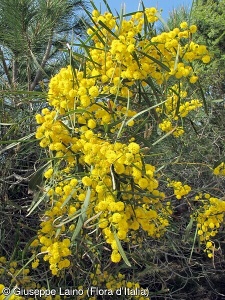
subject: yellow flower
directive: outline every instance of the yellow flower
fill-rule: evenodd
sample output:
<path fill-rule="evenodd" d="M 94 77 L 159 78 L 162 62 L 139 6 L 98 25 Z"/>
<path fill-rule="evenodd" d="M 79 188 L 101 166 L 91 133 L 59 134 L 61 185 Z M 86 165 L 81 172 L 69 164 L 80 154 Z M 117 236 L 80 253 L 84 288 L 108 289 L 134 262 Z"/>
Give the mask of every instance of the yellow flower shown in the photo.
<path fill-rule="evenodd" d="M 90 129 L 94 129 L 96 126 L 96 121 L 92 119 L 89 119 L 87 125 Z"/>
<path fill-rule="evenodd" d="M 88 95 L 83 95 L 80 97 L 81 105 L 86 108 L 87 107 L 89 106 L 91 102 L 90 99 Z"/>
<path fill-rule="evenodd" d="M 197 26 L 195 25 L 191 25 L 189 29 L 191 33 L 195 33 L 197 30 Z"/>
<path fill-rule="evenodd" d="M 182 22 L 180 25 L 181 30 L 182 29 L 186 29 L 188 26 L 187 22 Z"/>
<path fill-rule="evenodd" d="M 130 121 L 126 124 L 130 127 L 134 126 L 135 123 L 134 120 L 132 120 Z"/>
<path fill-rule="evenodd" d="M 48 179 L 52 177 L 53 171 L 53 170 L 54 169 L 50 168 L 44 173 L 44 177 Z"/>
<path fill-rule="evenodd" d="M 93 97 L 97 97 L 99 95 L 99 91 L 97 87 L 98 86 L 94 86 L 90 88 L 89 91 L 89 95 Z"/>
<path fill-rule="evenodd" d="M 99 228 L 106 228 L 108 225 L 108 220 L 104 218 L 102 218 L 101 220 L 100 218 L 99 224 Z"/>
<path fill-rule="evenodd" d="M 82 183 L 86 186 L 91 186 L 92 182 L 92 179 L 90 177 L 86 176 L 85 175 L 82 179 Z"/>
<path fill-rule="evenodd" d="M 121 229 L 122 230 L 118 230 L 117 235 L 120 240 L 124 240 L 126 238 L 127 234 L 127 232 L 125 230 Z"/>
<path fill-rule="evenodd" d="M 140 147 L 137 143 L 133 142 L 132 142 L 128 145 L 128 150 L 133 154 L 135 154 L 139 153 L 140 149 Z"/>
<path fill-rule="evenodd" d="M 32 262 L 32 269 L 36 269 L 38 267 L 39 263 L 39 259 L 36 259 L 36 260 Z"/>
<path fill-rule="evenodd" d="M 198 76 L 191 76 L 189 80 L 191 84 L 192 83 L 193 84 L 197 82 L 198 78 Z"/>
<path fill-rule="evenodd" d="M 204 62 L 205 64 L 210 62 L 210 56 L 208 55 L 206 55 L 202 57 L 203 64 Z"/>
<path fill-rule="evenodd" d="M 114 250 L 113 251 L 111 255 L 111 261 L 115 263 L 116 263 L 120 262 L 121 258 L 121 256 L 118 251 Z"/>
<path fill-rule="evenodd" d="M 5 287 L 3 284 L 0 284 L 0 293 L 1 295 Z M 0 298 L 0 299 L 4 299 L 5 298 Z"/>
<path fill-rule="evenodd" d="M 128 53 L 129 52 L 133 52 L 135 48 L 134 44 L 130 44 L 127 48 Z"/>
<path fill-rule="evenodd" d="M 148 184 L 148 180 L 145 178 L 140 178 L 138 182 L 138 185 L 143 189 L 147 188 Z"/>
<path fill-rule="evenodd" d="M 119 213 L 114 213 L 112 217 L 112 221 L 115 223 L 119 223 L 121 221 L 122 217 L 123 216 Z"/>

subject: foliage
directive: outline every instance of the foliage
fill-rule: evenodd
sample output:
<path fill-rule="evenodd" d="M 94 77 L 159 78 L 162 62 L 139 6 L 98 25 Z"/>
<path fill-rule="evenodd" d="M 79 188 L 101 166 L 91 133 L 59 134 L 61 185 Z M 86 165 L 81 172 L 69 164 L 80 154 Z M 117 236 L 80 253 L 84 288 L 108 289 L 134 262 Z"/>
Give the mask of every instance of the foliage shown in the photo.
<path fill-rule="evenodd" d="M 208 96 L 215 99 L 224 99 L 224 29 L 224 8 L 225 1 L 209 0 L 206 1 L 198 0 L 193 1 L 191 9 L 183 6 L 177 8 L 172 11 L 167 22 L 168 27 L 171 28 L 178 27 L 181 21 L 191 22 L 195 24 L 198 29 L 195 35 L 195 41 L 206 45 L 210 53 L 211 59 L 210 63 L 206 65 L 198 65 L 199 74 L 201 82 Z"/>
<path fill-rule="evenodd" d="M 169 13 L 168 21 L 167 19 L 166 25 L 170 28 L 172 29 L 173 28 L 179 27 L 180 23 L 185 21 L 188 22 L 189 22 L 190 16 L 190 11 L 188 7 L 184 6 L 180 6 L 175 8 Z M 196 40 L 196 36 L 195 34 L 195 38 Z M 164 29 L 159 29 L 162 30 Z"/>
<path fill-rule="evenodd" d="M 224 80 L 225 76 L 224 71 L 224 47 L 225 41 L 224 30 L 225 20 L 224 22 L 225 1 L 221 0 L 222 1 L 207 0 L 209 1 L 195 1 L 194 4 L 192 16 L 192 20 L 194 21 L 198 28 L 198 32 L 196 37 L 199 42 L 206 44 L 211 54 L 212 59 L 211 63 L 203 68 L 200 68 L 201 72 L 202 72 L 201 79 L 207 89 L 207 92 L 215 98 L 220 99 L 224 98 L 225 89 L 224 86 Z"/>
<path fill-rule="evenodd" d="M 53 5 L 56 11 L 56 4 L 63 6 L 58 13 L 58 17 L 54 19 L 54 25 L 49 21 L 44 22 L 44 8 L 39 5 L 41 1 L 0 1 L 0 23 L 1 29 L 0 38 L 1 42 L 0 59 L 1 86 L 0 101 L 0 161 L 1 165 L 0 176 L 0 211 L 1 215 L 0 230 L 1 243 L 0 256 L 4 255 L 8 259 L 4 265 L 5 258 L 1 258 L 1 283 L 9 285 L 11 279 L 16 278 L 15 282 L 22 284 L 28 280 L 26 276 L 29 271 L 24 265 L 28 245 L 33 238 L 39 223 L 39 214 L 37 210 L 32 216 L 27 217 L 27 209 L 41 194 L 40 188 L 43 175 L 38 168 L 46 163 L 46 156 L 40 148 L 35 138 L 35 131 L 37 126 L 35 122 L 35 114 L 40 112 L 46 97 L 45 88 L 45 82 L 41 81 L 57 71 L 61 62 L 66 63 L 65 56 L 60 48 L 65 47 L 64 42 L 65 36 L 69 37 L 72 31 L 71 24 L 76 34 L 82 34 L 82 27 L 79 19 L 77 31 L 76 27 L 81 1 L 72 1 L 65 6 L 65 1 L 42 1 L 42 5 Z M 49 34 L 51 25 L 54 30 L 52 36 L 51 45 L 47 42 L 51 40 Z M 73 14 L 74 18 L 72 23 L 67 18 Z M 51 13 L 48 17 L 52 17 Z"/>
<path fill-rule="evenodd" d="M 22 1 L 14 0 L 3 0 L 0 4 L 0 36 L 1 76 L 1 84 L 4 89 L 10 88 L 15 89 L 22 88 L 33 91 L 38 85 L 40 81 L 48 79 L 50 75 L 58 70 L 57 65 L 60 57 L 63 58 L 62 53 L 59 55 L 60 51 L 70 39 L 71 41 L 73 35 L 81 35 L 84 30 L 84 23 L 81 18 L 82 11 L 86 4 L 84 0 L 69 1 L 71 0 L 47 1 L 40 0 L 36 1 L 26 0 Z"/>
<path fill-rule="evenodd" d="M 4 256 L 0 258 L 4 280 L 0 286 L 2 290 L 7 285 L 39 290 L 57 289 L 57 294 L 49 295 L 43 292 L 46 299 L 61 299 L 59 291 L 71 287 L 66 296 L 78 299 L 117 299 L 118 295 L 123 299 L 171 299 L 200 296 L 199 278 L 207 278 L 210 283 L 214 280 L 210 265 L 216 265 L 223 273 L 222 243 L 221 236 L 225 207 L 223 198 L 224 154 L 223 144 L 216 160 L 216 150 L 207 145 L 204 138 L 220 146 L 223 131 L 216 128 L 217 138 L 212 133 L 215 129 L 211 115 L 213 108 L 208 106 L 198 77 L 199 65 L 210 63 L 210 57 L 206 46 L 193 42 L 197 27 L 184 21 L 175 29 L 157 34 L 155 26 L 159 16 L 156 8 L 144 8 L 140 11 L 126 15 L 113 16 L 111 11 L 101 14 L 93 4 L 94 10 L 89 16 L 92 22 L 87 31 L 88 39 L 72 46 L 82 49 L 79 53 L 70 52 L 71 64 L 61 69 L 50 81 L 46 106 L 36 116 L 37 124 L 36 137 L 48 158 L 41 171 L 45 179 L 42 192 L 31 204 L 28 210 L 29 217 L 38 211 L 42 215 L 39 229 L 34 233 L 22 254 L 21 260 L 8 262 Z M 186 285 L 194 287 L 185 297 L 182 293 Z M 222 295 L 223 291 L 211 289 L 211 296 Z M 16 297 L 11 294 L 10 299 L 26 299 L 22 296 Z M 201 268 L 203 261 L 213 260 Z M 13 274 L 10 285 L 8 274 Z M 213 188 L 207 184 L 215 181 Z M 201 284 L 206 285 L 205 279 L 201 279 Z M 207 155 L 208 162 L 203 158 Z"/>

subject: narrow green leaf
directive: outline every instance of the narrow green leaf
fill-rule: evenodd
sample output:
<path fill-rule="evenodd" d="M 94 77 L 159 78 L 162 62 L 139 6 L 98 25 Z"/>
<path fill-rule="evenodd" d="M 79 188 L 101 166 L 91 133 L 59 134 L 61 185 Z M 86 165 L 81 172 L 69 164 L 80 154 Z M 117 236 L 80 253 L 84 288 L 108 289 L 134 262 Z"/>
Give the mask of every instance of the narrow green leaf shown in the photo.
<path fill-rule="evenodd" d="M 138 51 L 139 53 L 145 56 L 153 61 L 161 67 L 168 72 L 170 72 L 170 68 L 160 61 L 152 56 L 147 54 L 147 53 L 140 51 Z"/>
<path fill-rule="evenodd" d="M 143 13 L 144 19 L 144 36 L 147 36 L 148 31 L 149 27 L 149 25 L 148 27 L 149 23 L 145 12 L 144 4 L 143 3 L 143 7 L 144 15 Z"/>
<path fill-rule="evenodd" d="M 175 60 L 174 65 L 174 70 L 178 69 L 177 68 L 177 67 L 179 60 L 180 48 L 180 44 L 178 44 L 178 47 Z"/>
<path fill-rule="evenodd" d="M 99 24 L 104 28 L 112 35 L 117 39 L 118 39 L 118 35 L 117 37 L 116 35 L 111 29 L 107 27 L 105 23 L 103 23 L 100 19 Z"/>
<path fill-rule="evenodd" d="M 32 203 L 28 210 L 28 215 L 27 213 L 26 217 L 30 215 L 40 204 L 43 201 L 47 198 L 48 198 L 47 192 L 45 192 L 38 200 L 38 197 L 33 199 Z M 39 193 L 37 193 L 37 196 L 39 196 Z"/>
<path fill-rule="evenodd" d="M 149 77 L 144 81 L 152 88 L 154 95 L 156 98 L 159 104 L 160 100 L 161 102 L 159 95 L 161 94 L 159 90 L 158 90 L 154 84 L 154 83 L 151 77 Z"/>
<path fill-rule="evenodd" d="M 124 251 L 120 241 L 114 229 L 113 231 L 114 237 L 116 241 L 118 249 L 120 254 L 127 266 L 131 267 L 131 263 L 129 261 Z"/>
<path fill-rule="evenodd" d="M 72 189 L 72 190 L 65 200 L 61 206 L 61 209 L 66 205 L 71 198 L 74 193 L 77 189 L 78 188 L 76 188 Z"/>
<path fill-rule="evenodd" d="M 168 132 L 155 142 L 151 145 L 154 146 L 166 138 L 170 135 L 175 131 L 176 127 L 174 128 L 169 132 Z"/>
<path fill-rule="evenodd" d="M 198 131 L 194 123 L 191 119 L 187 118 L 191 124 L 191 125 L 194 130 L 196 134 L 197 135 L 198 135 Z"/>
<path fill-rule="evenodd" d="M 206 101 L 205 95 L 203 89 L 199 80 L 197 80 L 197 84 L 199 88 L 202 98 L 204 106 L 205 113 L 208 115 L 209 114 L 208 109 L 208 107 Z"/>
<path fill-rule="evenodd" d="M 142 9 L 143 12 L 145 12 L 145 6 L 143 1 L 141 1 Z"/>
<path fill-rule="evenodd" d="M 95 10 L 98 10 L 93 1 L 91 0 L 90 1 L 91 4 Z"/>
<path fill-rule="evenodd" d="M 108 2 L 105 0 L 103 0 L 104 3 L 108 11 L 112 14 L 113 14 L 109 5 L 108 6 Z"/>
<path fill-rule="evenodd" d="M 80 232 L 84 223 L 86 216 L 86 212 L 88 208 L 90 201 L 91 194 L 91 190 L 90 187 L 88 187 L 85 199 L 81 209 L 81 214 L 78 220 L 77 225 L 75 229 L 71 238 L 71 241 L 74 241 Z"/>
<path fill-rule="evenodd" d="M 75 213 L 68 217 L 67 217 L 62 221 L 58 224 L 56 225 L 55 223 L 54 225 L 56 228 L 61 227 L 66 224 L 69 223 L 80 216 L 81 216 L 82 212 L 81 214 L 81 209 L 79 209 L 79 210 L 75 212 Z"/>
<path fill-rule="evenodd" d="M 175 114 L 175 116 L 178 116 L 180 105 L 181 99 L 180 93 L 181 94 L 180 88 L 181 90 L 180 79 L 179 82 L 179 87 L 178 94 L 178 98 Z"/>
<path fill-rule="evenodd" d="M 90 28 L 91 28 L 93 32 L 93 33 L 88 39 L 88 40 L 86 40 L 84 44 L 88 43 L 86 42 L 89 40 L 91 40 L 91 38 L 95 35 L 96 35 L 102 44 L 105 45 L 105 42 L 99 34 L 98 31 L 100 31 L 101 33 L 100 27 L 99 29 L 98 24 L 96 24 L 96 26 L 98 29 L 93 28 L 90 24 L 89 27 Z"/>
<path fill-rule="evenodd" d="M 192 217 L 191 216 L 190 221 L 187 226 L 185 230 L 184 237 L 184 239 L 183 237 L 184 242 L 188 241 L 189 237 L 190 237 L 190 233 L 193 227 L 193 223 L 194 221 Z"/>
<path fill-rule="evenodd" d="M 45 74 L 46 77 L 49 78 L 49 76 L 38 62 L 34 54 L 31 49 L 30 47 L 29 50 L 34 62 L 38 69 L 40 69 L 43 74 Z"/>
<path fill-rule="evenodd" d="M 13 141 L 8 141 L 6 142 L 11 144 L 7 146 L 5 148 L 0 151 L 0 155 L 6 151 L 12 148 L 17 146 L 18 145 L 22 142 L 25 142 L 31 137 L 35 135 L 35 133 L 32 133 L 28 135 L 19 139 L 14 142 L 15 141 L 11 142 Z M 4 141 L 0 141 L 0 144 L 4 144 Z M 29 143 L 30 141 L 30 140 L 28 141 Z"/>
<path fill-rule="evenodd" d="M 168 31 L 170 31 L 170 29 L 168 25 L 162 17 L 160 13 L 156 12 L 155 16 L 156 14 L 156 16 L 163 25 L 165 30 Z"/>
<path fill-rule="evenodd" d="M 147 112 L 153 109 L 159 107 L 157 106 L 161 105 L 166 102 L 166 101 L 167 100 L 163 101 L 160 103 L 152 106 L 146 109 L 141 111 L 129 119 L 126 123 L 126 125 L 131 121 L 135 119 L 146 112 Z"/>
<path fill-rule="evenodd" d="M 224 99 L 214 99 L 216 100 L 211 100 L 212 103 L 220 103 L 224 102 Z"/>
<path fill-rule="evenodd" d="M 39 96 L 37 97 L 43 96 L 41 97 L 46 98 L 47 93 L 43 92 L 35 91 L 18 90 L 14 91 L 6 91 L 2 90 L 1 89 L 0 94 L 9 95 L 24 95 Z M 21 102 L 23 100 L 22 98 Z"/>
<path fill-rule="evenodd" d="M 61 228 L 57 228 L 56 230 L 55 237 L 56 238 L 60 235 L 61 231 Z"/>
<path fill-rule="evenodd" d="M 135 135 L 140 132 L 140 131 L 144 126 L 148 121 L 149 123 L 149 117 L 148 116 L 141 122 L 142 123 L 138 125 L 136 129 L 133 133 L 133 136 L 137 136 Z M 128 120 L 127 124 L 129 122 Z"/>
<path fill-rule="evenodd" d="M 122 16 L 127 17 L 131 16 L 137 13 L 137 11 L 135 11 L 130 13 L 126 13 Z M 143 12 L 143 10 L 139 10 L 138 12 Z"/>
<path fill-rule="evenodd" d="M 119 130 L 117 134 L 116 140 L 119 138 L 122 131 L 125 125 L 125 124 L 127 117 L 125 116 L 123 121 L 122 122 L 122 123 Z M 127 112 L 129 110 L 130 102 L 130 98 L 128 93 L 127 104 Z"/>
<path fill-rule="evenodd" d="M 189 256 L 189 261 L 188 262 L 190 263 L 194 249 L 196 240 L 197 238 L 198 227 L 196 225 L 195 237 L 194 235 L 193 244 L 191 249 L 190 258 Z"/>
<path fill-rule="evenodd" d="M 137 55 L 136 52 L 133 52 L 132 55 L 135 60 L 136 61 L 139 68 L 141 68 L 140 61 L 140 60 Z"/>
<path fill-rule="evenodd" d="M 2 138 L 2 141 L 7 141 L 9 136 L 10 139 L 11 133 L 14 135 L 14 134 L 18 129 L 18 124 L 16 123 L 12 125 L 11 126 L 7 131 Z"/>
<path fill-rule="evenodd" d="M 121 123 L 123 120 L 121 119 L 118 120 L 112 123 L 106 125 L 108 125 L 108 128 L 109 130 L 113 128 L 117 125 Z"/>
<path fill-rule="evenodd" d="M 74 114 L 78 114 L 87 113 L 91 115 L 91 112 L 87 111 L 89 110 L 81 109 L 73 109 L 75 110 L 70 110 L 60 117 L 59 115 L 59 119 L 63 118 L 64 120 L 65 116 L 67 116 L 76 113 Z"/>
<path fill-rule="evenodd" d="M 82 59 L 86 58 L 87 60 L 87 58 L 84 54 L 76 52 L 74 52 L 73 55 L 74 57 L 78 56 L 80 58 L 84 58 Z M 101 48 L 89 45 L 87 45 L 89 49 L 98 50 L 104 50 Z M 72 46 L 78 47 L 82 45 L 79 43 L 74 43 L 73 42 Z M 85 44 L 87 44 L 88 38 L 86 41 L 85 39 Z M 101 65 L 100 63 L 99 65 Z"/>
<path fill-rule="evenodd" d="M 84 51 L 85 51 L 87 55 L 89 60 L 95 65 L 100 65 L 93 60 L 89 50 L 89 46 L 85 43 L 79 38 L 77 38 L 80 42 L 82 49 L 84 49 Z M 97 31 L 95 33 L 97 36 Z"/>
<path fill-rule="evenodd" d="M 119 17 L 119 24 L 118 31 L 119 35 L 120 35 L 122 27 L 122 26 L 124 15 L 123 7 L 121 7 L 121 9 Z"/>
<path fill-rule="evenodd" d="M 30 190 L 34 191 L 38 190 L 38 186 L 41 186 L 43 181 L 43 176 L 44 170 L 48 167 L 49 163 L 48 161 L 47 163 L 42 166 L 36 171 L 32 174 L 29 181 L 28 186 Z"/>
<path fill-rule="evenodd" d="M 16 123 L 0 123 L 0 125 L 5 126 L 19 125 Z"/>

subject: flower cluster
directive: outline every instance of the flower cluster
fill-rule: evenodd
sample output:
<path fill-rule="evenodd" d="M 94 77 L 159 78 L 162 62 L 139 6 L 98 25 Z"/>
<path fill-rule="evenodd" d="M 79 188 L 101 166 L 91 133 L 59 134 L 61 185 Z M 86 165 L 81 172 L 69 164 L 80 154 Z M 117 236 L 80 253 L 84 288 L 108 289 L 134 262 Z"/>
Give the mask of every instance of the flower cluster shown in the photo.
<path fill-rule="evenodd" d="M 149 164 L 143 164 L 144 157 L 140 151 L 140 146 L 136 143 L 131 141 L 128 145 L 118 142 L 112 143 L 100 138 L 89 129 L 80 134 L 80 138 L 76 137 L 76 144 L 71 146 L 71 160 L 68 154 L 65 159 L 70 166 L 70 173 L 73 173 L 72 169 L 80 167 L 89 171 L 78 179 L 74 178 L 68 179 L 66 169 L 58 170 L 54 173 L 51 167 L 44 174 L 47 179 L 50 172 L 57 184 L 47 191 L 53 208 L 44 214 L 48 219 L 42 222 L 40 231 L 39 240 L 42 246 L 41 252 L 49 252 L 44 256 L 44 260 L 49 260 L 51 270 L 54 275 L 61 269 L 69 266 L 69 261 L 63 257 L 71 255 L 71 253 L 68 248 L 61 250 L 63 242 L 59 244 L 55 237 L 56 233 L 56 220 L 61 216 L 67 214 L 70 218 L 81 209 L 86 197 L 87 188 L 91 189 L 90 203 L 87 212 L 87 218 L 92 218 L 93 214 L 99 215 L 98 227 L 102 230 L 107 243 L 111 245 L 112 249 L 111 260 L 114 262 L 119 262 L 121 258 L 118 248 L 118 244 L 115 239 L 115 233 L 119 240 L 126 241 L 130 230 L 139 230 L 140 227 L 153 237 L 159 237 L 164 233 L 165 229 L 168 225 L 168 216 L 171 214 L 170 203 L 164 203 L 165 194 L 158 190 L 158 182 L 154 175 L 155 167 Z M 64 223 L 60 228 L 62 233 L 67 231 Z M 75 164 L 75 159 L 78 159 L 78 165 Z"/>
<path fill-rule="evenodd" d="M 76 118 L 71 115 L 70 119 L 73 129 L 81 125 L 93 129 L 101 125 L 116 124 L 110 129 L 114 131 L 120 128 L 122 120 L 134 116 L 135 112 L 127 109 L 127 98 L 134 96 L 134 88 L 137 81 L 142 82 L 144 88 L 147 84 L 149 76 L 159 84 L 173 76 L 179 79 L 189 77 L 190 82 L 194 83 L 197 78 L 188 62 L 198 59 L 206 61 L 209 56 L 206 47 L 192 42 L 182 46 L 183 40 L 188 38 L 196 30 L 193 24 L 189 30 L 182 31 L 184 26 L 162 34 L 152 37 L 150 42 L 148 37 L 140 40 L 135 37 L 142 32 L 144 25 L 144 18 L 146 14 L 148 22 L 156 21 L 156 8 L 151 8 L 133 15 L 130 20 L 122 19 L 119 27 L 114 16 L 108 12 L 102 15 L 97 11 L 93 11 L 93 19 L 96 25 L 87 31 L 96 45 L 89 52 L 89 58 L 85 65 L 85 72 L 81 70 L 73 70 L 70 66 L 61 70 L 50 82 L 48 99 L 49 104 L 57 110 L 49 112 L 46 108 L 43 112 L 44 116 L 37 115 L 37 123 L 46 125 L 41 126 L 37 132 L 37 138 L 45 137 L 40 146 L 45 147 L 48 143 L 48 133 L 52 139 L 56 130 L 59 135 L 64 135 L 64 130 L 59 122 L 55 123 L 52 135 L 50 131 L 52 121 L 59 114 L 63 114 L 72 110 L 77 110 Z M 172 122 L 178 120 L 178 117 L 185 117 L 189 112 L 201 106 L 198 100 L 185 101 L 178 107 L 178 98 L 180 103 L 181 92 L 175 93 L 171 91 L 166 102 L 166 112 L 167 118 L 161 123 L 160 128 L 167 132 L 174 128 Z M 173 133 L 175 137 L 183 134 L 183 129 L 179 127 Z M 176 63 L 178 53 L 182 62 Z M 128 125 L 134 126 L 133 119 Z"/>
<path fill-rule="evenodd" d="M 95 267 L 95 268 L 94 272 L 90 272 L 89 276 L 89 280 L 90 280 L 92 285 L 97 287 L 101 287 L 103 290 L 105 289 L 115 295 L 115 291 L 122 291 L 118 293 L 117 297 L 120 298 L 124 299 L 123 295 L 125 295 L 125 299 L 134 299 L 142 300 L 146 299 L 149 300 L 148 294 L 142 295 L 132 295 L 132 293 L 128 293 L 125 289 L 129 290 L 136 290 L 141 291 L 141 289 L 140 284 L 131 280 L 127 279 L 125 275 L 119 272 L 111 273 L 107 271 L 103 271 L 99 264 L 93 267 Z M 85 299 L 87 298 L 86 292 L 83 296 L 78 296 L 77 300 Z M 94 300 L 98 299 L 97 298 L 97 296 L 94 296 L 88 299 Z M 83 290 L 87 290 L 85 288 L 81 287 Z"/>
<path fill-rule="evenodd" d="M 191 187 L 189 185 L 185 184 L 183 186 L 182 182 L 178 181 L 172 181 L 170 182 L 169 182 L 167 186 L 169 187 L 173 187 L 174 189 L 174 193 L 176 197 L 176 198 L 180 200 L 183 196 L 187 195 L 191 190 Z"/>
<path fill-rule="evenodd" d="M 41 285 L 42 284 L 36 282 L 34 277 L 36 276 L 31 275 L 31 268 L 25 267 L 23 265 L 16 261 L 8 261 L 5 256 L 1 256 L 0 259 L 0 278 L 4 281 L 2 282 L 4 283 L 0 282 L 0 300 L 2 300 L 6 299 L 6 294 L 3 294 L 3 291 L 6 286 L 12 286 L 11 291 L 13 287 L 17 287 L 19 289 L 25 289 L 26 291 L 38 289 L 36 290 L 46 290 L 46 288 Z M 13 294 L 7 299 L 14 300 L 32 300 L 33 298 L 34 297 L 22 296 L 21 296 L 17 294 Z M 61 298 L 57 295 L 56 297 L 47 296 L 43 298 L 49 300 L 54 300 L 52 299 L 58 300 Z"/>
<path fill-rule="evenodd" d="M 181 90 L 182 86 L 174 85 L 169 92 L 166 100 L 162 107 L 157 107 L 156 111 L 163 116 L 163 121 L 159 123 L 159 128 L 163 131 L 167 133 L 170 132 L 176 137 L 178 137 L 184 133 L 184 129 L 183 126 L 178 126 L 178 121 L 181 119 L 186 117 L 190 112 L 199 108 L 203 105 L 202 104 L 198 99 L 193 99 L 189 101 L 186 100 L 187 94 L 187 92 Z"/>
<path fill-rule="evenodd" d="M 203 195 L 195 196 L 195 200 L 204 202 L 203 204 L 194 215 L 194 217 L 197 222 L 197 226 L 198 230 L 197 232 L 201 243 L 206 245 L 205 251 L 210 259 L 211 257 L 212 259 L 215 248 L 214 242 L 210 239 L 217 234 L 221 225 L 224 221 L 225 211 L 225 201 L 215 197 L 213 197 L 209 194 L 205 194 Z"/>
<path fill-rule="evenodd" d="M 44 257 L 44 261 L 49 261 L 51 270 L 53 275 L 57 275 L 59 269 L 60 270 L 61 270 L 70 266 L 70 262 L 66 257 L 72 254 L 69 248 L 70 244 L 70 240 L 69 239 L 65 239 L 61 242 L 57 241 L 53 243 L 49 242 L 46 237 L 42 236 L 39 241 L 44 245 L 41 250 L 47 252 L 47 253 Z M 49 245 L 49 246 L 46 245 L 50 244 Z"/>
<path fill-rule="evenodd" d="M 14 261 L 8 262 L 6 258 L 3 256 L 1 257 L 0 258 L 0 275 L 3 277 L 8 277 L 8 274 L 11 274 L 11 282 L 15 284 L 16 284 L 19 282 L 24 286 L 28 286 L 28 287 L 32 285 L 31 278 L 29 275 L 30 271 L 30 269 L 28 268 L 24 268 L 22 272 L 18 272 L 20 271 L 20 267 L 18 263 L 19 262 Z M 18 276 L 14 276 L 18 273 L 21 274 Z"/>
<path fill-rule="evenodd" d="M 220 175 L 225 176 L 225 163 L 223 162 L 219 164 L 213 171 L 214 174 L 216 175 Z"/>
<path fill-rule="evenodd" d="M 88 29 L 89 38 L 92 42 L 92 47 L 84 47 L 85 57 L 81 62 L 80 55 L 72 54 L 74 60 L 80 63 L 79 69 L 71 66 L 62 69 L 49 82 L 48 107 L 35 117 L 39 126 L 36 132 L 36 138 L 40 140 L 40 146 L 47 149 L 52 159 L 44 173 L 46 180 L 46 193 L 49 199 L 48 208 L 44 215 L 45 220 L 41 224 L 37 240 L 41 246 L 41 251 L 44 255 L 44 260 L 48 261 L 53 275 L 59 275 L 61 271 L 70 266 L 73 253 L 74 235 L 79 229 L 83 234 L 88 223 L 88 228 L 95 228 L 94 232 L 100 232 L 101 238 L 111 246 L 111 262 L 118 263 L 121 259 L 121 243 L 137 241 L 139 229 L 154 238 L 159 238 L 165 231 L 169 223 L 169 218 L 172 212 L 170 202 L 166 202 L 164 193 L 160 191 L 155 167 L 146 162 L 146 158 L 129 127 L 142 124 L 143 120 L 136 104 L 143 101 L 149 93 L 149 88 L 162 84 L 170 78 L 180 81 L 181 77 L 193 83 L 198 79 L 190 65 L 193 60 L 200 59 L 205 62 L 209 61 L 207 49 L 200 45 L 189 42 L 189 37 L 197 30 L 194 25 L 188 27 L 184 23 L 178 28 L 155 36 L 152 30 L 145 30 L 157 20 L 156 8 L 147 8 L 143 11 L 135 13 L 128 19 L 123 16 L 119 19 L 108 12 L 102 15 L 95 9 L 92 14 L 93 26 Z M 172 124 L 202 105 L 195 98 L 187 102 L 185 92 L 180 92 L 180 83 L 169 90 L 167 100 L 156 111 L 162 120 L 160 127 L 165 132 L 173 130 L 176 137 L 184 132 L 183 127 Z M 178 200 L 190 191 L 190 187 L 179 182 L 171 182 Z M 37 267 L 39 260 L 33 261 L 33 268 Z M 92 240 L 92 236 L 88 235 L 87 239 Z M 138 94 L 137 89 L 144 92 Z"/>

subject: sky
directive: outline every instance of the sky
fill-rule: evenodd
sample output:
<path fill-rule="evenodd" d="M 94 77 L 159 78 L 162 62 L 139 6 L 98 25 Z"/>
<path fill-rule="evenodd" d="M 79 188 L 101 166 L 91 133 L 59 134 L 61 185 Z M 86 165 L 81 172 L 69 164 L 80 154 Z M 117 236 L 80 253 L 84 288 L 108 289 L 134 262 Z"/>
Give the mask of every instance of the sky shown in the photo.
<path fill-rule="evenodd" d="M 181 6 L 186 6 L 190 8 L 193 0 L 143 0 L 145 7 L 155 7 L 163 10 L 162 12 L 162 16 L 165 21 L 169 15 L 169 12 L 173 10 L 175 8 Z M 121 6 L 125 3 L 126 14 L 127 13 L 139 10 L 138 9 L 139 4 L 140 0 L 107 0 L 108 3 L 113 12 L 115 12 L 115 8 L 118 12 L 120 12 Z M 105 6 L 103 1 L 101 0 L 94 0 L 95 5 L 99 8 L 101 3 L 102 12 L 106 11 L 105 10 Z"/>

